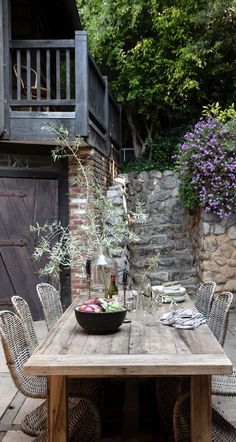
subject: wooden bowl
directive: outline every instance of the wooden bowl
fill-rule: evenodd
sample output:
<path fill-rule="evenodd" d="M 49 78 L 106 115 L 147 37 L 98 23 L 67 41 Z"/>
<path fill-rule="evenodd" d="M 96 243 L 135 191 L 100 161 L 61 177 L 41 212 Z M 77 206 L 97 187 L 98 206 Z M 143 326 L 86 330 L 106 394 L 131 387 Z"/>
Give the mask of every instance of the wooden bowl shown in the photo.
<path fill-rule="evenodd" d="M 79 325 L 89 333 L 94 334 L 107 334 L 116 332 L 123 322 L 126 316 L 126 310 L 115 312 L 103 312 L 99 313 L 83 312 L 79 311 L 79 306 L 74 309 L 76 318 Z"/>

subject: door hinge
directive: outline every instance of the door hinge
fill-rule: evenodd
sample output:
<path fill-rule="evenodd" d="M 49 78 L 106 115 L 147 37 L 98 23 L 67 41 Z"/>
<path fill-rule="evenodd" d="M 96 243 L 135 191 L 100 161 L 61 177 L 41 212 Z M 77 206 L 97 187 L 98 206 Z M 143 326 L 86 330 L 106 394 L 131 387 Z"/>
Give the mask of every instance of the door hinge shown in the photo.
<path fill-rule="evenodd" d="M 0 240 L 0 246 L 21 246 L 19 247 L 25 246 L 27 245 L 27 241 L 22 239 L 18 240 Z"/>

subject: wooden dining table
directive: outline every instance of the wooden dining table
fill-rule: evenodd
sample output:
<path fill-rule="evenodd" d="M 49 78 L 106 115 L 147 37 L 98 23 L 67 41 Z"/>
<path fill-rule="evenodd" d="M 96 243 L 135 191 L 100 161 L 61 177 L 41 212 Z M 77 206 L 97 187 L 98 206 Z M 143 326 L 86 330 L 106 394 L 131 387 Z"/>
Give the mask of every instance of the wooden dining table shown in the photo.
<path fill-rule="evenodd" d="M 131 322 L 122 324 L 118 331 L 112 334 L 102 335 L 89 334 L 80 327 L 76 320 L 74 310 L 75 306 L 83 302 L 84 296 L 79 296 L 69 307 L 51 330 L 46 338 L 37 348 L 24 366 L 24 373 L 30 375 L 47 376 L 48 384 L 48 442 L 67 442 L 67 395 L 66 382 L 67 378 L 114 378 L 127 377 L 131 378 L 169 376 L 189 376 L 191 380 L 191 424 L 192 442 L 211 442 L 211 375 L 216 374 L 232 374 L 232 365 L 222 348 L 206 324 L 202 325 L 195 329 L 179 329 L 164 325 L 158 321 L 161 315 L 170 308 L 170 304 L 164 304 L 157 310 L 157 321 L 155 325 L 145 325 L 144 320 L 137 320 L 134 312 L 127 312 Z M 194 305 L 186 294 L 186 301 L 181 303 L 181 307 L 194 309 Z"/>

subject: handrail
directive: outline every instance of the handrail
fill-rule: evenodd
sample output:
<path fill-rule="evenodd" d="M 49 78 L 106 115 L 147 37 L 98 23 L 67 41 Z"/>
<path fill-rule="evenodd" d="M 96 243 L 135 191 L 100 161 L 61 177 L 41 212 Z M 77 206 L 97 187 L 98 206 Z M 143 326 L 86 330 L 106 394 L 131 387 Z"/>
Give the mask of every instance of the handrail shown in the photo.
<path fill-rule="evenodd" d="M 64 113 L 74 111 L 76 124 L 75 128 L 77 133 L 86 138 L 90 136 L 89 126 L 92 124 L 93 131 L 97 129 L 97 134 L 109 142 L 114 142 L 117 147 L 121 146 L 120 132 L 120 108 L 108 88 L 107 78 L 103 77 L 94 59 L 88 50 L 87 33 L 83 31 L 75 31 L 75 39 L 51 40 L 13 40 L 9 41 L 10 53 L 10 71 L 14 74 L 11 79 L 11 95 L 9 101 L 12 110 L 19 110 L 23 109 L 52 112 L 62 111 Z M 37 87 L 32 86 L 32 72 L 35 72 L 37 80 Z"/>
<path fill-rule="evenodd" d="M 29 48 L 33 49 L 38 48 L 73 48 L 75 45 L 75 40 L 73 39 L 64 39 L 62 40 L 11 40 L 9 44 L 10 48 L 17 49 L 25 49 Z"/>

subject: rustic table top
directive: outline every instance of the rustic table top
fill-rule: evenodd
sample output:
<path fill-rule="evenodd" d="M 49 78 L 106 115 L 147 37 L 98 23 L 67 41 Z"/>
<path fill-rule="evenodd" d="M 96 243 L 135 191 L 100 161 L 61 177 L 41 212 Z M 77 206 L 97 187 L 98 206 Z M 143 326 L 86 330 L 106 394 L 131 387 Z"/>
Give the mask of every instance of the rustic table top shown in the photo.
<path fill-rule="evenodd" d="M 124 323 L 116 333 L 105 335 L 91 335 L 84 331 L 77 322 L 75 317 L 74 308 L 78 303 L 82 303 L 82 296 L 75 300 L 52 329 L 45 340 L 39 345 L 24 367 L 25 374 L 44 375 L 49 376 L 53 375 L 87 377 L 141 376 L 184 375 L 199 375 L 224 374 L 232 373 L 232 365 L 221 346 L 211 332 L 206 323 L 194 330 L 183 330 L 170 327 L 157 322 L 155 326 L 147 326 L 141 321 L 136 321 L 134 312 L 128 313 L 131 323 Z M 165 304 L 157 310 L 157 318 L 169 309 L 169 305 Z M 182 308 L 195 308 L 187 296 L 186 302 L 180 304 Z"/>

